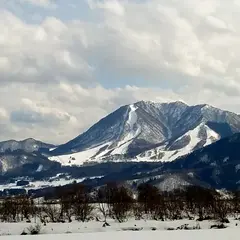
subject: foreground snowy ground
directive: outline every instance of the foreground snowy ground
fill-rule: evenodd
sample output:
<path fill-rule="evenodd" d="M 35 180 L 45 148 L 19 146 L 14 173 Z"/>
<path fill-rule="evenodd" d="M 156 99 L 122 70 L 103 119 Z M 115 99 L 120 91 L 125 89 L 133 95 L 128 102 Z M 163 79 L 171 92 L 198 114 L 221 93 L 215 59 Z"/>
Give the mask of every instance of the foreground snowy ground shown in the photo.
<path fill-rule="evenodd" d="M 189 228 L 199 226 L 202 230 L 186 230 L 191 233 L 193 238 L 199 234 L 202 235 L 206 234 L 210 239 L 213 235 L 215 240 L 215 237 L 213 234 L 234 232 L 240 236 L 240 221 L 238 220 L 230 219 L 230 224 L 225 224 L 227 228 L 222 230 L 223 229 L 216 230 L 210 229 L 212 225 L 218 223 L 214 221 L 206 221 L 198 222 L 194 220 L 187 220 L 165 221 L 143 220 L 136 220 L 132 219 L 124 223 L 118 223 L 111 219 L 107 222 L 111 225 L 107 227 L 103 227 L 103 222 L 93 221 L 87 222 L 85 223 L 74 221 L 71 223 L 49 223 L 45 226 L 41 225 L 40 235 L 45 239 L 50 239 L 47 235 L 55 235 L 59 234 L 71 236 L 73 240 L 75 236 L 87 236 L 88 240 L 97 239 L 91 236 L 104 236 L 104 240 L 114 236 L 114 240 L 122 238 L 122 234 L 127 234 L 127 239 L 131 239 L 132 234 L 141 235 L 146 236 L 146 234 L 153 236 L 153 239 L 158 236 L 158 239 L 161 239 L 159 237 L 163 236 L 170 237 L 165 239 L 173 239 L 171 237 L 179 234 L 183 234 L 184 238 L 182 239 L 187 239 L 189 233 L 181 233 L 186 231 L 182 230 L 166 230 L 169 229 L 175 229 L 179 227 L 184 224 L 188 224 Z M 30 226 L 34 226 L 35 224 L 32 220 L 32 223 L 20 222 L 22 223 L 0 223 L 0 233 L 1 239 L 5 239 L 1 236 L 13 235 L 18 236 L 18 238 L 5 238 L 8 239 L 18 239 L 23 231 L 27 233 Z M 235 238 L 222 238 L 225 239 L 237 239 Z M 100 235 L 104 233 L 107 235 Z M 80 235 L 73 235 L 78 234 Z"/>
<path fill-rule="evenodd" d="M 160 239 L 169 240 L 211 240 L 235 240 L 239 239 L 240 229 L 225 229 L 223 230 L 207 230 L 175 231 L 154 231 L 136 232 L 116 232 L 94 233 L 67 234 L 57 235 L 48 235 L 26 236 L 5 236 L 0 238 L 3 240 L 14 240 L 23 239 L 36 240 L 40 239 L 51 240 L 56 237 L 59 240 L 67 239 L 70 240 L 81 239 L 94 240 L 98 239 L 99 240 L 130 240 L 134 239 L 139 240 L 144 240 L 148 239 L 155 240 L 162 240 Z"/>

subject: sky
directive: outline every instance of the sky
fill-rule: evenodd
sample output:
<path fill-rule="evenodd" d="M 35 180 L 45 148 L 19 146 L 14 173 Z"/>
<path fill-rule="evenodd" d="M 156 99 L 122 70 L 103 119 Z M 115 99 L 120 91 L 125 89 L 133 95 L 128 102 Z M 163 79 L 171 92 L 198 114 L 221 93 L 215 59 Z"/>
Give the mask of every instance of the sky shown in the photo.
<path fill-rule="evenodd" d="M 181 100 L 191 105 L 207 103 L 220 108 L 240 113 L 240 5 L 239 0 L 76 0 L 0 0 L 0 141 L 11 139 L 19 140 L 31 137 L 47 142 L 57 144 L 63 143 L 80 134 L 97 121 L 120 106 L 142 100 L 161 102 Z"/>

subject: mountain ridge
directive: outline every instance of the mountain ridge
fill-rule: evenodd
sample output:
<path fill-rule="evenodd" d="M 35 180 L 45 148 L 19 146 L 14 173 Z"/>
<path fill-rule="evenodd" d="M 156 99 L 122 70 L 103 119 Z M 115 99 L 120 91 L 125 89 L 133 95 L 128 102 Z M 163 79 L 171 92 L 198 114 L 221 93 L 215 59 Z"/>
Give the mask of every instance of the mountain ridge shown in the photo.
<path fill-rule="evenodd" d="M 0 153 L 4 153 L 6 151 L 11 151 L 22 150 L 27 152 L 31 152 L 38 151 L 42 149 L 43 150 L 51 149 L 56 147 L 56 145 L 51 144 L 40 141 L 33 138 L 25 138 L 27 139 L 19 140 L 13 140 L 13 139 L 0 142 Z"/>
<path fill-rule="evenodd" d="M 63 164 L 81 164 L 85 162 L 92 162 L 128 160 L 134 159 L 138 161 L 142 160 L 138 156 L 151 149 L 156 149 L 156 146 L 164 146 L 166 148 L 178 141 L 184 137 L 186 145 L 191 134 L 191 131 L 197 128 L 199 132 L 195 134 L 199 141 L 189 151 L 199 148 L 225 137 L 240 131 L 240 116 L 230 111 L 225 111 L 206 104 L 201 104 L 190 106 L 180 101 L 165 103 L 156 103 L 149 101 L 140 101 L 129 105 L 125 105 L 103 118 L 83 133 L 66 143 L 61 145 L 49 153 L 51 160 L 59 161 Z M 81 158 L 78 162 L 70 159 Z M 154 159 L 161 161 L 161 158 Z M 63 159 L 65 155 L 68 159 Z M 154 155 L 149 157 L 153 159 Z"/>
<path fill-rule="evenodd" d="M 41 142 L 31 138 L 20 141 L 8 141 L 0 142 L 0 180 L 5 181 L 12 178 L 16 179 L 19 175 L 26 179 L 30 178 L 41 180 L 63 173 L 69 179 L 86 177 L 86 183 L 92 186 L 106 183 L 108 181 L 126 181 L 134 183 L 149 182 L 165 190 L 169 184 L 173 188 L 186 184 L 199 184 L 207 186 L 232 188 L 237 187 L 240 176 L 240 163 L 238 159 L 238 145 L 240 141 L 240 116 L 234 113 L 216 108 L 206 104 L 191 106 L 179 101 L 167 103 L 158 103 L 142 101 L 123 106 L 103 118 L 83 133 L 64 144 L 57 146 Z M 101 179 L 87 180 L 87 176 L 101 176 Z M 237 151 L 235 155 L 230 151 Z M 223 148 L 227 148 L 226 153 Z M 204 157 L 200 155 L 206 153 Z"/>
<path fill-rule="evenodd" d="M 156 186 L 165 191 L 169 191 L 183 187 L 187 185 L 196 185 L 218 189 L 234 190 L 235 191 L 240 189 L 240 153 L 239 149 L 240 143 L 240 133 L 236 133 L 231 136 L 222 139 L 179 158 L 171 162 L 163 162 L 151 169 L 147 169 L 140 167 L 136 167 L 136 169 L 125 169 L 122 171 L 116 172 L 112 174 L 108 174 L 102 178 L 97 180 L 98 181 L 87 180 L 83 183 L 95 186 L 100 186 L 109 182 L 119 181 L 122 182 L 126 182 L 134 186 L 136 186 L 142 183 L 148 183 Z"/>

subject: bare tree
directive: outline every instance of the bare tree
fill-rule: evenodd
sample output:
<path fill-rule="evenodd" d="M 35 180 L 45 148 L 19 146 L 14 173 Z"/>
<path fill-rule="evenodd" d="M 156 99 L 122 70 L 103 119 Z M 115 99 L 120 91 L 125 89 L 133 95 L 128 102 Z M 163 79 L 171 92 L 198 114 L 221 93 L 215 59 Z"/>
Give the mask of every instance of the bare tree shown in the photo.
<path fill-rule="evenodd" d="M 60 217 L 64 220 L 65 216 L 67 218 L 68 222 L 72 222 L 73 208 L 74 195 L 75 195 L 74 189 L 73 189 L 71 187 L 64 189 L 60 188 L 56 190 L 59 201 L 61 212 Z"/>
<path fill-rule="evenodd" d="M 103 220 L 107 225 L 107 218 L 109 215 L 109 205 L 107 204 L 108 200 L 107 198 L 108 196 L 108 190 L 106 186 L 104 186 L 99 188 L 96 194 L 96 201 L 98 205 L 98 209 L 102 215 L 104 220 Z"/>
<path fill-rule="evenodd" d="M 1 208 L 0 213 L 1 211 L 1 217 L 2 221 L 13 222 L 17 222 L 19 217 L 18 212 L 19 214 L 19 206 L 14 198 L 15 197 L 7 197 L 2 201 Z"/>
<path fill-rule="evenodd" d="M 156 208 L 159 203 L 160 198 L 160 194 L 158 188 L 152 185 L 148 184 L 142 184 L 138 186 L 138 203 L 142 206 L 142 210 L 143 208 L 145 214 L 149 214 L 149 213 L 154 215 L 154 211 L 158 210 Z"/>
<path fill-rule="evenodd" d="M 187 188 L 186 193 L 186 202 L 187 200 L 189 206 L 191 206 L 192 210 L 195 211 L 199 218 L 199 220 L 203 220 L 209 218 L 211 218 L 211 216 L 213 213 L 214 205 L 215 201 L 216 191 L 209 189 L 204 188 L 196 186 L 191 186 Z"/>
<path fill-rule="evenodd" d="M 45 204 L 45 205 L 42 209 L 43 211 L 49 219 L 51 222 L 56 223 L 54 222 L 59 222 L 61 214 L 61 212 L 59 206 L 56 204 Z"/>
<path fill-rule="evenodd" d="M 90 197 L 89 193 L 84 185 L 77 185 L 75 189 L 75 193 L 73 201 L 73 207 L 76 217 L 76 219 L 81 221 L 83 222 L 88 221 L 94 208 L 90 202 Z"/>
<path fill-rule="evenodd" d="M 126 220 L 130 211 L 133 209 L 133 200 L 131 191 L 127 188 L 123 186 L 118 186 L 117 183 L 114 187 L 113 185 L 109 188 L 108 193 L 109 191 L 109 203 L 111 207 L 111 212 L 114 218 L 115 218 L 120 222 L 122 222 Z"/>
<path fill-rule="evenodd" d="M 229 212 L 230 214 L 231 208 L 231 202 L 226 199 L 216 199 L 215 202 L 214 207 L 214 211 L 215 219 L 216 219 L 223 223 L 229 223 L 228 216 Z"/>

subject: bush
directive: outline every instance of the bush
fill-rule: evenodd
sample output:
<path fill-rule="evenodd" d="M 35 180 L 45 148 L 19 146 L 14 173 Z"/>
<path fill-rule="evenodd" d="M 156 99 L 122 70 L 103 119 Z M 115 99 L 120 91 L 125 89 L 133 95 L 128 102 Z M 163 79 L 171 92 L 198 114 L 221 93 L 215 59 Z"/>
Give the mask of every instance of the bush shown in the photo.
<path fill-rule="evenodd" d="M 221 224 L 217 224 L 211 225 L 211 227 L 209 228 L 214 229 L 223 229 L 228 227 L 222 223 Z"/>
<path fill-rule="evenodd" d="M 24 229 L 23 232 L 22 231 L 21 235 L 27 235 L 27 233 Z"/>
<path fill-rule="evenodd" d="M 36 226 L 32 226 L 32 225 L 28 228 L 28 232 L 32 235 L 35 235 L 40 234 L 41 229 L 41 225 L 39 224 L 34 225 Z"/>

